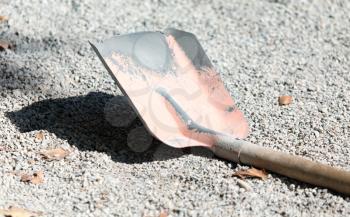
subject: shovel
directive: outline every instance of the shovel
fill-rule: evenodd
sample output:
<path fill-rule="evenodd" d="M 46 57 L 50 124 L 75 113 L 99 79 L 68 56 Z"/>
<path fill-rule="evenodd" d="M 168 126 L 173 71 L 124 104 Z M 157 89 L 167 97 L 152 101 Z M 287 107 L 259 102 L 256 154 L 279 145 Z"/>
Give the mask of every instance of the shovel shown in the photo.
<path fill-rule="evenodd" d="M 350 172 L 308 160 L 303 158 L 256 145 L 244 140 L 248 135 L 249 129 L 247 122 L 242 113 L 236 106 L 220 77 L 213 67 L 196 37 L 190 33 L 174 29 L 167 29 L 163 32 L 141 32 L 117 36 L 100 43 L 90 44 L 125 96 L 129 99 L 130 103 L 150 133 L 165 144 L 178 148 L 197 146 L 206 147 L 219 157 L 242 164 L 250 165 L 268 170 L 298 180 L 318 186 L 325 187 L 350 196 Z"/>

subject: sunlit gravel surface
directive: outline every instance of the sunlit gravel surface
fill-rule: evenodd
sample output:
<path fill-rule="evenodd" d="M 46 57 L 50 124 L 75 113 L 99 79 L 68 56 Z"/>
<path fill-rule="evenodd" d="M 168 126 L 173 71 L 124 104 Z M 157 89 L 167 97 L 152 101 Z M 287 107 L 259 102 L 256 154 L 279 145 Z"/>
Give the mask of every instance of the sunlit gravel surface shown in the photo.
<path fill-rule="evenodd" d="M 236 1 L 220 0 L 211 1 L 187 0 L 183 1 L 147 0 L 142 1 L 76 0 L 0 0 L 0 15 L 6 15 L 10 20 L 0 23 L 0 40 L 8 41 L 16 45 L 14 50 L 0 51 L 0 148 L 0 208 L 15 206 L 43 212 L 45 216 L 142 216 L 157 217 L 162 211 L 174 216 L 350 216 L 350 198 L 334 192 L 302 183 L 271 173 L 266 181 L 255 179 L 245 180 L 254 190 L 249 192 L 239 186 L 232 173 L 244 166 L 218 159 L 205 150 L 196 148 L 182 150 L 170 148 L 155 140 L 145 152 L 138 153 L 128 146 L 128 135 L 136 129 L 142 129 L 142 124 L 129 109 L 121 93 L 88 44 L 88 40 L 100 40 L 119 34 L 148 30 L 162 30 L 168 27 L 174 27 L 195 33 L 218 71 L 238 106 L 245 114 L 251 128 L 249 141 L 285 152 L 299 155 L 350 171 L 350 1 L 300 1 L 284 0 Z M 39 151 L 62 146 L 73 151 L 65 160 L 47 161 L 40 156 Z M 37 185 L 20 182 L 20 173 L 32 173 L 40 170 L 44 172 L 44 183 Z M 278 106 L 279 95 L 292 95 L 294 101 L 288 106 Z M 42 130 L 46 138 L 39 142 L 34 136 Z"/>

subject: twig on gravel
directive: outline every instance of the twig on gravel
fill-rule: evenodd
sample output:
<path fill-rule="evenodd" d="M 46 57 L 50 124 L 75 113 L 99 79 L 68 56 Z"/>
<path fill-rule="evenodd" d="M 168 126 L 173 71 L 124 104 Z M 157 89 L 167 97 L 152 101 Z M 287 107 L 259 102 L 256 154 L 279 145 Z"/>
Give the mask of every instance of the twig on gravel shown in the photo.
<path fill-rule="evenodd" d="M 9 217 L 35 217 L 40 216 L 44 213 L 36 211 L 31 211 L 23 208 L 13 207 L 11 206 L 7 209 L 0 209 L 0 215 L 6 216 Z"/>
<path fill-rule="evenodd" d="M 0 16 L 0 22 L 5 21 L 9 20 L 8 19 L 8 17 L 4 16 Z"/>
<path fill-rule="evenodd" d="M 69 150 L 67 150 L 61 147 L 57 148 L 48 150 L 41 151 L 40 154 L 45 158 L 43 159 L 52 160 L 59 160 L 63 159 L 71 153 L 71 151 Z"/>
<path fill-rule="evenodd" d="M 246 189 L 246 191 L 253 191 L 253 188 L 246 182 L 240 179 L 237 179 L 237 184 L 242 188 Z"/>

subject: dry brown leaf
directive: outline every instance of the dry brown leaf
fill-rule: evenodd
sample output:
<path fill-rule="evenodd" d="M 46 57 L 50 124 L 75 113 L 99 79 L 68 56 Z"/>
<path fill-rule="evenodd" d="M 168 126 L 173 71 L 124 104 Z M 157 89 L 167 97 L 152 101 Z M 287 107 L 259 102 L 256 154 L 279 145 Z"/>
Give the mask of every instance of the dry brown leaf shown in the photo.
<path fill-rule="evenodd" d="M 44 173 L 41 171 L 37 171 L 39 172 L 35 172 L 33 175 L 33 180 L 32 178 L 31 183 L 36 184 L 40 184 L 44 182 Z"/>
<path fill-rule="evenodd" d="M 14 47 L 9 43 L 4 41 L 0 41 L 0 51 L 4 51 L 6 49 L 11 49 Z"/>
<path fill-rule="evenodd" d="M 21 177 L 20 181 L 25 182 L 30 182 L 32 180 L 33 176 L 31 175 L 25 174 L 24 173 Z"/>
<path fill-rule="evenodd" d="M 280 106 L 287 105 L 291 104 L 292 100 L 292 96 L 283 95 L 285 96 L 280 96 L 278 100 L 279 102 L 279 104 Z"/>
<path fill-rule="evenodd" d="M 8 17 L 4 16 L 0 16 L 0 22 L 5 21 L 9 20 L 8 19 Z"/>
<path fill-rule="evenodd" d="M 20 180 L 23 182 L 26 182 L 34 184 L 40 184 L 44 182 L 44 175 L 42 171 L 38 171 L 34 173 L 33 174 L 33 175 L 24 174 L 22 175 Z"/>
<path fill-rule="evenodd" d="M 164 211 L 161 211 L 160 215 L 158 216 L 161 217 L 168 217 L 168 213 Z"/>
<path fill-rule="evenodd" d="M 233 175 L 233 176 L 237 176 L 243 179 L 247 177 L 252 178 L 259 178 L 266 181 L 268 173 L 264 170 L 260 170 L 252 167 L 252 168 L 246 170 L 242 170 L 236 171 Z"/>
<path fill-rule="evenodd" d="M 59 160 L 63 159 L 70 154 L 70 151 L 60 147 L 58 148 L 47 150 L 42 151 L 41 154 L 45 159 L 50 160 Z"/>
<path fill-rule="evenodd" d="M 0 215 L 2 215 L 8 217 L 34 217 L 41 216 L 42 214 L 42 212 L 31 211 L 26 209 L 14 207 L 10 207 L 7 209 L 0 209 Z"/>
<path fill-rule="evenodd" d="M 36 163 L 37 162 L 33 159 L 29 160 L 28 159 L 28 164 L 32 165 Z"/>
<path fill-rule="evenodd" d="M 43 132 L 42 131 L 38 132 L 35 136 L 35 140 L 38 142 L 39 142 L 43 141 L 45 137 Z"/>

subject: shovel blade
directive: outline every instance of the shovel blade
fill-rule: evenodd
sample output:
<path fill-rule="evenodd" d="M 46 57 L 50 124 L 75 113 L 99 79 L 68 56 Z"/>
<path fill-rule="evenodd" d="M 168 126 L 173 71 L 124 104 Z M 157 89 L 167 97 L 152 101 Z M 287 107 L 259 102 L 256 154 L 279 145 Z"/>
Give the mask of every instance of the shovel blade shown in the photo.
<path fill-rule="evenodd" d="M 248 135 L 249 127 L 242 113 L 235 105 L 229 93 L 226 89 L 219 75 L 214 69 L 211 63 L 197 39 L 193 34 L 175 29 L 167 29 L 163 32 L 142 32 L 117 36 L 100 43 L 90 44 L 125 96 L 129 99 L 132 106 L 151 134 L 166 144 L 175 147 L 202 146 L 212 146 L 214 142 L 213 135 L 220 133 L 228 134 L 236 138 L 244 138 Z"/>

